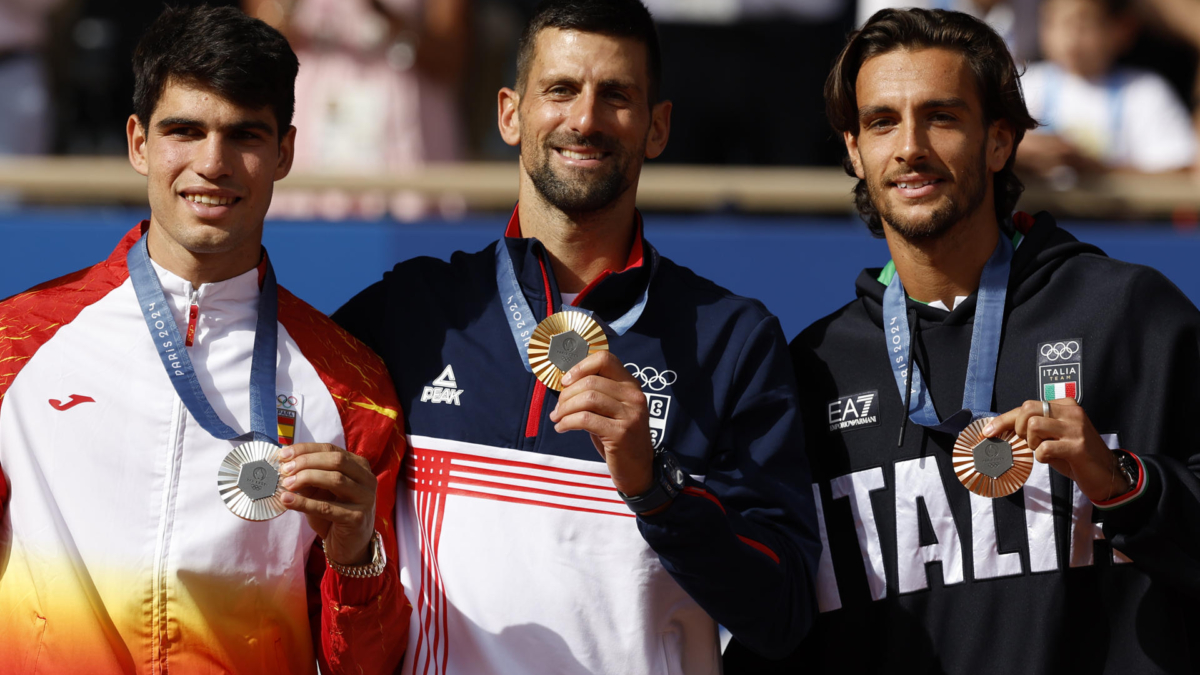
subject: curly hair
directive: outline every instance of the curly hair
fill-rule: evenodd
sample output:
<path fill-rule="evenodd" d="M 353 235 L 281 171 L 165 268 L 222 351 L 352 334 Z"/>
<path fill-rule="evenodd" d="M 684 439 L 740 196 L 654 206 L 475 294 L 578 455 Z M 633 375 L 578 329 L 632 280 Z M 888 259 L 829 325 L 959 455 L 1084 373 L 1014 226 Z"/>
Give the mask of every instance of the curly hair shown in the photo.
<path fill-rule="evenodd" d="M 953 50 L 965 56 L 975 78 L 982 102 L 985 121 L 988 125 L 999 120 L 1007 120 L 1014 132 L 1013 150 L 1003 169 L 994 174 L 995 211 L 998 219 L 1003 221 L 1011 215 L 1025 187 L 1013 170 L 1017 147 L 1027 131 L 1036 127 L 1037 123 L 1030 115 L 1023 99 L 1019 81 L 1020 73 L 1003 39 L 985 23 L 964 13 L 942 10 L 908 9 L 885 9 L 874 14 L 862 28 L 851 34 L 845 47 L 838 57 L 825 85 L 827 116 L 836 132 L 859 135 L 859 124 L 856 82 L 861 67 L 868 59 L 899 49 L 912 50 L 934 48 Z M 860 216 L 876 237 L 883 237 L 883 222 L 869 195 L 866 181 L 860 179 L 855 187 L 855 203 Z M 849 175 L 856 175 L 848 155 L 842 164 Z"/>

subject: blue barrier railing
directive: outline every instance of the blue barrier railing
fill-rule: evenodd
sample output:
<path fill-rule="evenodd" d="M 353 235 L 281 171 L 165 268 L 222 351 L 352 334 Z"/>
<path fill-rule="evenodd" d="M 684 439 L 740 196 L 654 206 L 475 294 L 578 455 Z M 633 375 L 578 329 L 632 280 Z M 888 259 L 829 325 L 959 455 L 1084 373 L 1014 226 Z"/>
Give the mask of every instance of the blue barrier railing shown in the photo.
<path fill-rule="evenodd" d="M 815 320 L 854 298 L 854 281 L 861 268 L 882 266 L 889 258 L 884 242 L 872 238 L 855 218 L 827 219 L 728 215 L 673 216 L 647 214 L 646 236 L 663 254 L 739 294 L 760 299 L 779 317 L 789 338 Z M 445 258 L 455 250 L 476 251 L 502 234 L 507 214 L 475 215 L 458 222 L 433 221 L 411 224 L 388 222 L 267 222 L 265 240 L 281 284 L 323 311 L 331 312 L 400 260 L 422 255 Z M 0 214 L 0 240 L 5 260 L 0 269 L 0 297 L 6 297 L 39 283 L 97 262 L 107 256 L 121 236 L 146 214 L 130 210 L 36 209 Z M 1200 233 L 1181 232 L 1164 225 L 1069 223 L 1064 225 L 1079 238 L 1099 246 L 1112 257 L 1159 268 L 1195 302 L 1200 301 Z"/>

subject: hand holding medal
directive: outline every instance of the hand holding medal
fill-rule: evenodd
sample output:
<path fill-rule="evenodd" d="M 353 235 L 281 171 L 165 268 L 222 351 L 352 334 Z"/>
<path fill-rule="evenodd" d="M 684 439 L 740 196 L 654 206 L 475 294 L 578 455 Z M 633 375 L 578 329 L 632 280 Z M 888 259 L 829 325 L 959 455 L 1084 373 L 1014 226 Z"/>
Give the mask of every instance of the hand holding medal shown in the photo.
<path fill-rule="evenodd" d="M 1120 461 L 1096 430 L 1085 412 L 1072 397 L 1049 401 L 1027 401 L 1021 406 L 990 420 L 981 433 L 1000 436 L 1015 434 L 1027 439 L 1029 448 L 1036 460 L 1046 464 L 1076 483 L 1083 494 L 1094 502 L 1106 501 L 1136 489 L 1141 465 L 1131 480 L 1127 479 L 1120 466 Z"/>
<path fill-rule="evenodd" d="M 551 315 L 537 326 L 529 345 L 529 361 L 540 380 L 549 387 L 563 392 L 550 418 L 559 434 L 574 430 L 588 431 L 594 445 L 607 464 L 615 486 L 620 492 L 630 495 L 641 495 L 652 486 L 654 451 L 650 433 L 648 404 L 639 384 L 615 355 L 608 351 L 607 339 L 601 327 L 585 313 L 568 310 Z M 577 341 L 569 346 L 565 340 Z"/>

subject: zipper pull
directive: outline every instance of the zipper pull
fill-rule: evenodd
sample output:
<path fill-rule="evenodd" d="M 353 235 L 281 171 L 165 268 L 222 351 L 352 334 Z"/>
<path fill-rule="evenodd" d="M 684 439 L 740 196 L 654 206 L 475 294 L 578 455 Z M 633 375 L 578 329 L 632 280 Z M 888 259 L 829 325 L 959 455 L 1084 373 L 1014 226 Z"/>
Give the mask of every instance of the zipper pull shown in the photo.
<path fill-rule="evenodd" d="M 199 313 L 198 298 L 198 290 L 193 290 L 190 301 L 188 326 L 185 339 L 185 346 L 190 348 L 193 344 L 197 327 Z"/>

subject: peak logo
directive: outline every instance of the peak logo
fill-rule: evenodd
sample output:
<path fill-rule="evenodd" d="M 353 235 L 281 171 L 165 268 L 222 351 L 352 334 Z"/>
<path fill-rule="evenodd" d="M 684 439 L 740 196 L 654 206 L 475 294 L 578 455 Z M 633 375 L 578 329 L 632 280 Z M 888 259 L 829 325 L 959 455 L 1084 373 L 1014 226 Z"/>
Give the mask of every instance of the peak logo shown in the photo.
<path fill-rule="evenodd" d="M 464 392 L 457 387 L 457 382 L 452 365 L 448 364 L 437 378 L 433 380 L 430 386 L 424 386 L 420 402 L 428 402 L 436 404 L 443 403 L 461 406 L 460 396 Z"/>
<path fill-rule="evenodd" d="M 876 409 L 877 390 L 841 397 L 828 404 L 828 419 L 830 431 L 841 431 L 873 426 L 877 426 L 879 422 Z"/>

